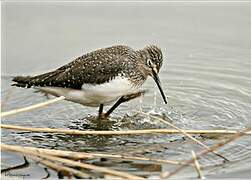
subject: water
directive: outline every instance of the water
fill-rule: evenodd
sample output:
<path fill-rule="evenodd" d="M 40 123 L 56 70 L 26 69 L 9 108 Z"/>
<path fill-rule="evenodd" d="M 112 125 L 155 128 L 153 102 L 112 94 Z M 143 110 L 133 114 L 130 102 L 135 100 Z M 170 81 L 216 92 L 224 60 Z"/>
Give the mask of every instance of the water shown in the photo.
<path fill-rule="evenodd" d="M 143 88 L 151 90 L 143 97 L 122 105 L 112 116 L 108 122 L 102 122 L 94 120 L 98 109 L 83 106 L 69 102 L 64 101 L 45 108 L 24 113 L 2 119 L 2 124 L 10 124 L 37 127 L 62 128 L 85 130 L 117 130 L 159 128 L 169 128 L 149 117 L 138 113 L 132 110 L 147 112 L 164 118 L 169 116 L 174 124 L 181 128 L 188 129 L 243 129 L 250 126 L 251 112 L 251 70 L 250 31 L 251 33 L 250 6 L 241 5 L 157 4 L 96 4 L 80 3 L 76 4 L 56 3 L 9 3 L 5 3 L 2 9 L 3 26 L 2 31 L 2 79 L 1 92 L 2 112 L 46 101 L 43 95 L 36 93 L 31 89 L 21 89 L 10 86 L 12 75 L 32 75 L 55 69 L 82 54 L 99 48 L 117 44 L 126 44 L 136 48 L 142 48 L 148 44 L 156 44 L 161 47 L 164 55 L 164 63 L 160 73 L 160 77 L 165 93 L 168 97 L 168 105 L 164 105 L 154 82 L 151 78 L 145 83 Z M 2 143 L 75 151 L 94 152 L 103 152 L 152 157 L 165 159 L 185 159 L 190 156 L 192 148 L 197 151 L 202 149 L 180 135 L 105 136 L 67 136 L 51 134 L 31 133 L 2 130 Z M 210 154 L 199 161 L 205 169 L 204 174 L 208 177 L 232 177 L 233 174 L 245 177 L 251 176 L 247 170 L 251 161 L 251 142 L 249 137 L 244 137 L 218 150 L 233 162 L 223 164 L 221 159 Z M 101 161 L 97 159 L 89 162 L 96 164 L 150 177 L 175 168 L 175 166 L 133 161 L 124 161 L 113 160 Z M 33 162 L 29 167 L 11 171 L 20 174 L 27 174 L 31 177 L 43 178 L 47 174 L 43 167 Z M 21 156 L 2 152 L 2 169 L 24 162 Z M 196 177 L 194 170 L 189 168 L 176 176 L 178 177 Z M 209 146 L 218 140 L 212 139 L 195 136 Z M 50 171 L 51 177 L 58 177 L 55 173 Z"/>

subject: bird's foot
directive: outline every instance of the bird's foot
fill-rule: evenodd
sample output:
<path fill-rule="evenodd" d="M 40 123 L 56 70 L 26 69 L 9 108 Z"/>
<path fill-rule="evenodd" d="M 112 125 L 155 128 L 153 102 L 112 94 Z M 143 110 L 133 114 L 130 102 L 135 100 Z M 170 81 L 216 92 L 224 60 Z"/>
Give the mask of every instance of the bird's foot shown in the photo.
<path fill-rule="evenodd" d="M 99 113 L 98 120 L 107 120 L 108 116 L 106 113 L 101 113 L 100 115 Z"/>

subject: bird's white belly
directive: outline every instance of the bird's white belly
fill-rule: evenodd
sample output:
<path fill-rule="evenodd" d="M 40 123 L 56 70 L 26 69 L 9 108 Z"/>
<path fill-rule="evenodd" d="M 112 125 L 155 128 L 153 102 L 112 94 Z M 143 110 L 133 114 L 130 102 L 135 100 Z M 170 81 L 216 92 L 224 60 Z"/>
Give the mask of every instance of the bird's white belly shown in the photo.
<path fill-rule="evenodd" d="M 41 90 L 50 94 L 58 96 L 65 96 L 67 100 L 89 106 L 95 107 L 100 105 L 101 104 L 107 105 L 115 101 L 122 96 L 128 94 L 138 92 L 138 88 L 132 85 L 130 81 L 129 80 L 125 78 L 118 77 L 108 82 L 97 85 L 87 84 L 83 84 L 81 90 L 72 89 L 68 88 L 52 87 L 44 87 L 38 88 Z"/>

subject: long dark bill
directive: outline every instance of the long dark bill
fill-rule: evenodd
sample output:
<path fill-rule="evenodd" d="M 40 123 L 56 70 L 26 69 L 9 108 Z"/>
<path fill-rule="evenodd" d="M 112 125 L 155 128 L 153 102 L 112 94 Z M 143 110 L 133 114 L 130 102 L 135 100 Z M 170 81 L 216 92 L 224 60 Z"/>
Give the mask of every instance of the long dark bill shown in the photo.
<path fill-rule="evenodd" d="M 153 73 L 153 78 L 155 81 L 159 89 L 163 99 L 165 103 L 166 105 L 167 103 L 166 97 L 162 89 L 161 85 L 160 80 L 156 72 L 154 70 L 152 71 Z"/>

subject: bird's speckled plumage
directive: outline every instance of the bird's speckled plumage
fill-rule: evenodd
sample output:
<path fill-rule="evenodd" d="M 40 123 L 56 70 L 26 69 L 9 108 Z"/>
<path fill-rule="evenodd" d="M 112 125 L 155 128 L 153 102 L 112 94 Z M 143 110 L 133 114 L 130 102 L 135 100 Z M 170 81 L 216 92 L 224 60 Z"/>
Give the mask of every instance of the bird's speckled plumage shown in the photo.
<path fill-rule="evenodd" d="M 59 68 L 54 71 L 46 73 L 41 75 L 30 77 L 29 76 L 23 77 L 18 76 L 13 79 L 16 83 L 12 85 L 23 87 L 28 87 L 37 86 L 41 87 L 48 86 L 68 88 L 77 89 L 81 89 L 84 84 L 89 84 L 96 85 L 102 84 L 108 82 L 118 76 L 124 77 L 129 79 L 133 86 L 139 86 L 143 84 L 149 74 L 148 73 L 145 67 L 148 59 L 151 59 L 156 65 L 158 72 L 162 64 L 162 54 L 161 50 L 157 47 L 152 45 L 147 47 L 142 50 L 136 51 L 127 46 L 119 45 L 101 49 L 91 52 L 79 57 L 73 61 Z"/>
<path fill-rule="evenodd" d="M 125 101 L 122 97 L 136 97 L 143 93 L 138 89 L 145 81 L 149 75 L 155 77 L 155 81 L 159 84 L 159 80 L 156 75 L 159 71 L 162 64 L 162 55 L 161 50 L 157 47 L 152 45 L 148 46 L 141 50 L 134 50 L 127 46 L 119 45 L 101 49 L 88 53 L 61 67 L 53 71 L 43 74 L 31 77 L 26 75 L 25 77 L 19 76 L 14 78 L 14 86 L 25 87 L 34 87 L 42 92 L 56 96 L 64 96 L 67 100 L 89 106 L 94 106 L 92 107 L 107 105 L 121 98 Z"/>

